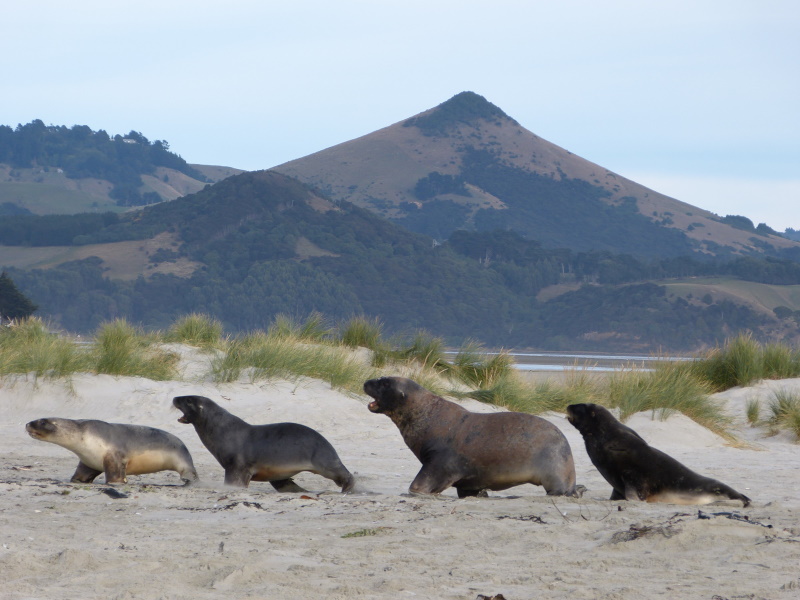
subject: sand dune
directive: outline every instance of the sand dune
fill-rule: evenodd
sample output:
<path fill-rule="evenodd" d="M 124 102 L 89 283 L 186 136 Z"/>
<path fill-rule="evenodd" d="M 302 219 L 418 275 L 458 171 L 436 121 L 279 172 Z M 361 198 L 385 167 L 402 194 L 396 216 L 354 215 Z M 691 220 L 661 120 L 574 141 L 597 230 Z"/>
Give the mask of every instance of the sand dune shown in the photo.
<path fill-rule="evenodd" d="M 753 498 L 749 508 L 733 502 L 698 507 L 607 501 L 611 490 L 589 461 L 579 434 L 560 414 L 547 417 L 567 435 L 575 457 L 579 482 L 589 489 L 582 499 L 547 498 L 540 487 L 522 486 L 484 498 L 457 499 L 453 490 L 433 499 L 405 495 L 419 465 L 388 418 L 368 412 L 366 398 L 339 393 L 320 381 L 216 384 L 201 380 L 204 357 L 185 351 L 185 381 L 155 382 L 146 379 L 80 375 L 70 383 L 5 378 L 0 384 L 3 412 L 0 440 L 0 597 L 9 599 L 48 598 L 332 598 L 429 598 L 460 599 L 501 593 L 509 600 L 535 598 L 800 598 L 800 447 L 789 433 L 766 438 L 766 429 L 748 427 L 743 420 L 745 402 L 780 387 L 800 389 L 800 379 L 770 382 L 717 395 L 741 421 L 736 431 L 751 447 L 738 449 L 679 414 L 658 422 L 648 414 L 638 414 L 627 422 L 651 443 L 701 473 L 721 480 Z M 330 440 L 357 479 L 356 492 L 342 496 L 333 482 L 310 473 L 295 478 L 310 494 L 278 494 L 267 483 L 253 483 L 247 490 L 224 487 L 222 469 L 200 442 L 192 427 L 178 423 L 170 398 L 185 394 L 204 394 L 251 423 L 294 421 L 314 427 Z M 98 419 L 155 426 L 180 436 L 192 453 L 202 483 L 183 489 L 175 472 L 135 476 L 117 489 L 128 497 L 111 498 L 101 476 L 93 485 L 67 483 L 78 462 L 68 450 L 27 437 L 25 422 L 45 416 Z M 464 403 L 472 410 L 498 410 L 472 401 Z"/>

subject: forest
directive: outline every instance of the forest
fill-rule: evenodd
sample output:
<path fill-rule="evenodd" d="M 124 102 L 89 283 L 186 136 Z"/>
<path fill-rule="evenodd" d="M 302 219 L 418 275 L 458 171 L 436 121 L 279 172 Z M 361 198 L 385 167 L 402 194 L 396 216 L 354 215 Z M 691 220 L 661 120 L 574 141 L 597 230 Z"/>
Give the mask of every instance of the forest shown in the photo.
<path fill-rule="evenodd" d="M 203 265 L 187 278 L 160 274 L 131 281 L 114 281 L 105 277 L 101 259 L 90 258 L 45 270 L 7 269 L 19 289 L 59 324 L 70 331 L 89 332 L 106 320 L 122 317 L 149 328 L 162 328 L 188 312 L 202 312 L 218 318 L 233 332 L 263 328 L 279 313 L 302 317 L 317 311 L 336 321 L 362 314 L 381 318 L 389 333 L 424 328 L 456 345 L 468 337 L 495 346 L 601 349 L 659 348 L 684 351 L 724 341 L 734 330 L 749 329 L 757 333 L 767 319 L 745 307 L 726 302 L 693 302 L 667 297 L 658 279 L 699 275 L 728 275 L 765 283 L 800 284 L 800 265 L 789 260 L 755 257 L 704 260 L 698 257 L 642 258 L 603 251 L 578 252 L 550 247 L 507 230 L 455 232 L 445 244 L 433 244 L 429 237 L 414 234 L 349 203 L 330 203 L 299 182 L 270 171 L 233 176 L 196 194 L 125 215 L 63 218 L 64 229 L 74 235 L 73 244 L 149 238 L 165 230 L 175 233 L 181 241 L 177 248 L 152 255 L 151 263 L 169 262 L 183 256 Z M 568 280 L 589 284 L 544 303 L 534 296 L 546 286 Z M 34 217 L 14 217 L 28 221 L 26 239 L 45 239 L 37 230 L 58 230 L 51 220 Z M 296 252 L 301 238 L 325 251 L 324 255 L 302 258 Z M 0 243 L 10 244 L 13 231 L 0 228 Z"/>
<path fill-rule="evenodd" d="M 103 130 L 94 131 L 86 125 L 76 125 L 72 127 L 47 125 L 38 119 L 24 125 L 20 124 L 15 128 L 0 124 L 0 163 L 10 164 L 14 168 L 61 168 L 67 177 L 75 179 L 92 178 L 107 180 L 114 185 L 109 195 L 121 206 L 136 206 L 160 202 L 161 198 L 154 192 L 140 193 L 139 188 L 142 184 L 141 175 L 153 173 L 157 167 L 165 167 L 179 171 L 201 181 L 206 181 L 205 177 L 187 164 L 185 160 L 169 150 L 169 143 L 163 140 L 150 141 L 139 132 L 133 131 L 124 136 L 120 135 L 111 136 Z"/>

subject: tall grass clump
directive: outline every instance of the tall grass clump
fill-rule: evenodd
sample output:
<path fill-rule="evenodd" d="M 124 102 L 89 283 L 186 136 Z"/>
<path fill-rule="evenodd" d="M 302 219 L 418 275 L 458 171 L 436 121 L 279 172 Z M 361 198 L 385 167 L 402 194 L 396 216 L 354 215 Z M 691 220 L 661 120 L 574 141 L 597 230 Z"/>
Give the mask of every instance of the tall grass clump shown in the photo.
<path fill-rule="evenodd" d="M 763 363 L 760 345 L 754 340 L 750 334 L 742 334 L 728 341 L 723 347 L 713 349 L 700 359 L 690 364 L 690 370 L 701 378 L 710 383 L 714 391 L 722 391 L 733 387 L 749 385 L 754 381 L 763 377 Z"/>
<path fill-rule="evenodd" d="M 752 426 L 756 426 L 760 422 L 761 416 L 761 402 L 759 398 L 752 398 L 747 400 L 746 407 L 746 417 L 748 422 Z"/>
<path fill-rule="evenodd" d="M 212 348 L 221 346 L 223 329 L 221 322 L 207 315 L 192 313 L 177 320 L 168 330 L 164 336 L 165 342 L 184 343 L 202 348 Z"/>
<path fill-rule="evenodd" d="M 90 361 L 86 349 L 77 345 L 70 339 L 48 332 L 46 325 L 40 318 L 30 317 L 7 327 L 0 327 L 0 375 L 32 373 L 36 378 L 41 377 L 56 378 L 67 377 L 76 372 L 90 371 Z"/>
<path fill-rule="evenodd" d="M 331 333 L 331 328 L 325 318 L 321 313 L 314 311 L 303 321 L 299 321 L 292 317 L 284 314 L 276 315 L 268 329 L 268 335 L 275 338 L 300 340 L 302 341 L 318 343 L 327 339 Z"/>
<path fill-rule="evenodd" d="M 784 344 L 768 344 L 763 349 L 762 355 L 763 367 L 763 377 L 770 379 L 783 379 L 792 378 L 800 376 L 800 350 L 794 349 Z"/>
<path fill-rule="evenodd" d="M 415 361 L 424 366 L 435 368 L 446 364 L 445 356 L 444 343 L 442 339 L 434 336 L 423 330 L 418 330 L 414 335 L 409 344 L 401 348 L 395 352 L 396 356 L 402 359 Z"/>
<path fill-rule="evenodd" d="M 385 366 L 391 357 L 391 348 L 383 339 L 383 325 L 379 318 L 370 318 L 362 315 L 353 317 L 340 327 L 338 338 L 339 343 L 349 348 L 367 348 L 373 352 L 372 359 L 373 366 L 378 367 Z"/>
<path fill-rule="evenodd" d="M 548 380 L 532 383 L 528 381 L 512 368 L 498 377 L 491 385 L 468 392 L 460 395 L 501 406 L 510 410 L 535 414 L 547 412 L 564 412 L 569 404 L 589 402 L 599 402 L 603 395 L 603 390 L 600 382 L 586 372 L 578 369 L 567 372 L 564 380 L 558 383 Z"/>
<path fill-rule="evenodd" d="M 303 376 L 320 379 L 329 383 L 331 387 L 360 392 L 364 381 L 376 375 L 375 370 L 362 362 L 347 347 L 318 344 L 309 344 L 297 339 L 259 333 L 232 341 L 228 346 L 228 351 L 222 356 L 212 361 L 212 374 L 216 382 L 229 382 L 237 380 L 245 371 L 249 371 L 249 376 L 252 381 L 276 378 L 294 379 Z"/>
<path fill-rule="evenodd" d="M 760 379 L 780 379 L 800 376 L 800 351 L 783 344 L 769 344 L 763 347 L 748 334 L 742 334 L 729 341 L 721 348 L 715 348 L 687 366 L 691 370 L 698 376 L 708 381 L 715 391 L 722 391 L 737 386 L 747 386 Z"/>
<path fill-rule="evenodd" d="M 473 340 L 467 340 L 460 348 L 451 363 L 442 362 L 444 373 L 451 378 L 479 388 L 490 388 L 513 371 L 513 360 L 508 352 L 489 353 L 477 342 Z"/>
<path fill-rule="evenodd" d="M 665 418 L 675 411 L 681 412 L 701 425 L 729 439 L 733 439 L 728 430 L 733 421 L 720 404 L 708 397 L 712 390 L 710 384 L 679 363 L 665 362 L 658 364 L 652 372 L 634 370 L 611 374 L 608 381 L 608 406 L 620 408 L 620 420 L 624 421 L 636 412 L 649 411 L 657 412 L 661 418 Z"/>
<path fill-rule="evenodd" d="M 370 318 L 362 315 L 353 317 L 340 327 L 339 336 L 339 342 L 343 345 L 352 348 L 362 347 L 370 349 L 374 351 L 384 344 L 382 340 L 383 330 L 383 326 L 379 318 Z"/>
<path fill-rule="evenodd" d="M 155 336 L 143 334 L 124 320 L 119 319 L 101 325 L 95 337 L 95 344 L 93 348 L 94 369 L 96 373 L 123 376 L 140 376 L 155 380 L 165 380 L 177 378 L 176 367 L 179 358 L 176 354 L 159 349 L 156 344 Z"/>
<path fill-rule="evenodd" d="M 771 423 L 776 427 L 789 429 L 795 433 L 796 437 L 800 438 L 800 394 L 784 389 L 773 391 L 773 396 L 770 401 L 770 410 L 772 413 Z"/>

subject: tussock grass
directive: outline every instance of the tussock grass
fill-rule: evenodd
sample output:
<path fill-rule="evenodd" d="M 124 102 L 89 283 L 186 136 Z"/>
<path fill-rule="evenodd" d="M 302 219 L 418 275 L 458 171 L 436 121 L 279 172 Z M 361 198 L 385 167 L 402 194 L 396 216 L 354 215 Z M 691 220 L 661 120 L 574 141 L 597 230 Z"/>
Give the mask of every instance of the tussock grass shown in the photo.
<path fill-rule="evenodd" d="M 212 361 L 212 372 L 214 380 L 218 382 L 229 382 L 237 380 L 247 370 L 252 381 L 276 378 L 293 379 L 302 376 L 320 379 L 329 383 L 332 387 L 360 392 L 364 381 L 376 375 L 375 369 L 365 364 L 346 347 L 321 344 L 309 344 L 296 338 L 259 332 L 231 342 L 223 355 Z"/>
<path fill-rule="evenodd" d="M 56 378 L 68 377 L 77 372 L 89 370 L 91 361 L 86 349 L 78 346 L 70 339 L 48 332 L 47 326 L 40 318 L 30 317 L 15 324 L 11 327 L 0 327 L 0 375 L 32 373 L 35 378 L 43 377 Z"/>
<path fill-rule="evenodd" d="M 509 353 L 504 351 L 497 353 L 487 353 L 481 344 L 473 340 L 467 340 L 461 347 L 455 356 L 451 365 L 443 360 L 441 364 L 444 368 L 444 372 L 452 378 L 481 389 L 489 388 L 502 382 L 513 370 L 513 360 Z"/>
<path fill-rule="evenodd" d="M 443 340 L 434 336 L 423 330 L 418 330 L 414 335 L 409 345 L 395 351 L 393 354 L 403 360 L 412 360 L 430 368 L 443 367 L 448 363 L 445 359 L 445 349 Z"/>
<path fill-rule="evenodd" d="M 329 339 L 333 330 L 323 315 L 318 312 L 313 312 L 303 321 L 299 321 L 290 316 L 281 314 L 276 316 L 268 329 L 268 335 L 273 338 L 284 339 L 292 339 L 318 343 Z"/>
<path fill-rule="evenodd" d="M 621 422 L 625 420 L 635 413 L 645 411 L 654 411 L 660 418 L 664 419 L 677 410 L 701 425 L 728 439 L 734 440 L 729 430 L 733 420 L 719 403 L 710 398 L 711 388 L 710 384 L 699 377 L 679 363 L 662 362 L 651 372 L 633 370 L 611 374 L 608 380 L 608 406 L 619 408 Z"/>
<path fill-rule="evenodd" d="M 383 329 L 382 322 L 377 318 L 371 318 L 362 315 L 353 317 L 340 326 L 338 339 L 342 345 L 352 348 L 363 347 L 376 351 L 381 347 L 387 345 L 382 341 Z"/>
<path fill-rule="evenodd" d="M 92 349 L 93 369 L 96 373 L 124 376 L 140 376 L 155 380 L 165 380 L 178 378 L 176 368 L 178 360 L 178 355 L 159 348 L 156 343 L 157 336 L 142 333 L 124 320 L 119 319 L 102 325 L 95 336 L 95 344 Z"/>
<path fill-rule="evenodd" d="M 164 342 L 183 343 L 203 348 L 213 348 L 220 347 L 223 341 L 223 328 L 221 322 L 203 314 L 193 313 L 177 320 L 168 330 L 164 336 Z"/>
<path fill-rule="evenodd" d="M 709 382 L 714 391 L 722 391 L 738 386 L 747 386 L 760 379 L 778 379 L 800 376 L 800 351 L 782 344 L 771 344 L 763 346 L 753 339 L 750 334 L 742 334 L 730 340 L 723 346 L 711 350 L 699 359 L 684 366 L 700 378 Z"/>
<path fill-rule="evenodd" d="M 800 350 L 792 348 L 783 344 L 768 344 L 763 349 L 762 355 L 763 365 L 763 377 L 771 379 L 781 379 L 792 378 L 800 376 Z"/>
<path fill-rule="evenodd" d="M 748 423 L 752 426 L 755 426 L 759 424 L 761 417 L 761 403 L 760 399 L 756 398 L 752 398 L 747 400 L 746 407 L 746 415 Z"/>
<path fill-rule="evenodd" d="M 786 389 L 773 391 L 773 396 L 770 400 L 769 408 L 772 414 L 770 421 L 773 426 L 777 428 L 783 428 L 791 430 L 799 440 L 800 438 L 800 393 L 790 391 Z"/>

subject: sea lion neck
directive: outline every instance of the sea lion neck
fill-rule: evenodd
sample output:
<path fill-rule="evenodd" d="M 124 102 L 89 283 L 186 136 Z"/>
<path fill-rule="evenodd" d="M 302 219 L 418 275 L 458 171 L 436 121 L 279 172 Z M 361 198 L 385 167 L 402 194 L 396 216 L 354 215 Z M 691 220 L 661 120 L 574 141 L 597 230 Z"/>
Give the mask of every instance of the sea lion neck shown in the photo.
<path fill-rule="evenodd" d="M 401 408 L 386 413 L 395 424 L 409 447 L 416 454 L 421 444 L 440 429 L 447 420 L 441 418 L 446 414 L 455 410 L 461 411 L 465 409 L 429 392 L 422 397 L 408 398 Z"/>

